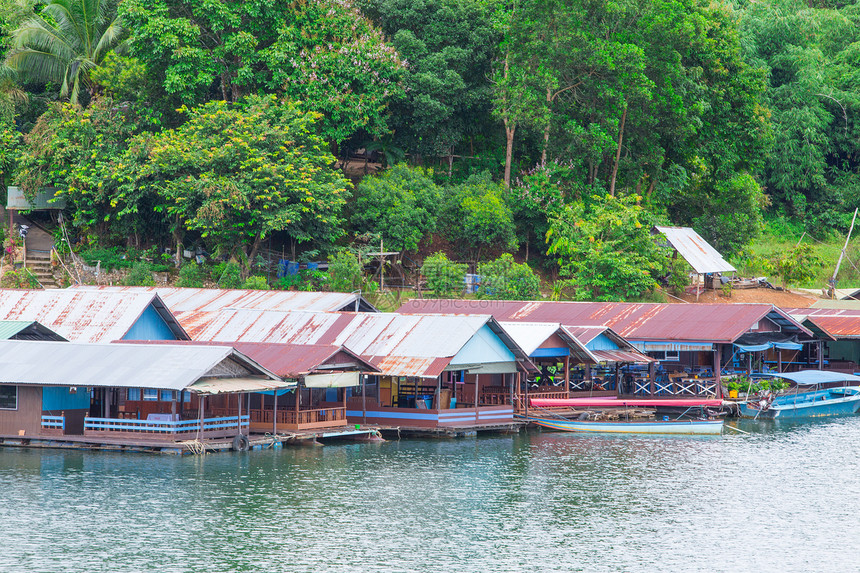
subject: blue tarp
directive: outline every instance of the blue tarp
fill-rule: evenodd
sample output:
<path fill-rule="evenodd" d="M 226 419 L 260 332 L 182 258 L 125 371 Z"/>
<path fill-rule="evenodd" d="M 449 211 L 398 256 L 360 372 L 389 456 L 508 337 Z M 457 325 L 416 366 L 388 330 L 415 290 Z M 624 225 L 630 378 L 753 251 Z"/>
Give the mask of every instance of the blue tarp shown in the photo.
<path fill-rule="evenodd" d="M 801 350 L 803 347 L 801 343 L 789 342 L 766 342 L 766 343 L 754 345 L 747 345 L 735 344 L 734 346 L 741 352 L 758 352 L 767 350 L 773 348 L 787 350 Z"/>
<path fill-rule="evenodd" d="M 767 377 L 777 377 L 789 380 L 799 385 L 811 385 L 838 382 L 847 382 L 860 383 L 860 376 L 836 372 L 816 370 L 801 371 L 778 374 L 768 374 Z"/>

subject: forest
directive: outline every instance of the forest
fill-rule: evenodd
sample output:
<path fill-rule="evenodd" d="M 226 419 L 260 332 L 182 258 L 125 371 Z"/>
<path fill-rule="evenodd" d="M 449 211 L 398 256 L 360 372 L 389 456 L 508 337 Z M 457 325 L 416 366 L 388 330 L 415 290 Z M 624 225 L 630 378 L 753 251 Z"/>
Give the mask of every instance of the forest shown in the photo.
<path fill-rule="evenodd" d="M 650 235 L 655 223 L 692 227 L 741 268 L 782 273 L 784 281 L 810 281 L 817 258 L 802 244 L 763 257 L 750 248 L 769 222 L 823 242 L 845 233 L 860 199 L 858 184 L 860 85 L 860 7 L 851 0 L 776 0 L 723 2 L 718 0 L 302 0 L 0 0 L 0 189 L 15 185 L 31 197 L 48 187 L 66 200 L 64 232 L 70 249 L 85 252 L 177 253 L 192 246 L 220 265 L 218 273 L 183 264 L 181 285 L 238 275 L 236 284 L 254 283 L 262 250 L 283 252 L 291 260 L 328 260 L 334 273 L 298 284 L 281 279 L 280 288 L 368 288 L 361 276 L 361 255 L 381 249 L 400 253 L 396 262 L 412 261 L 436 293 L 456 291 L 466 271 L 493 278 L 481 290 L 487 296 L 526 298 L 551 290 L 553 296 L 583 300 L 640 300 L 659 288 L 682 282 L 686 273 Z"/>

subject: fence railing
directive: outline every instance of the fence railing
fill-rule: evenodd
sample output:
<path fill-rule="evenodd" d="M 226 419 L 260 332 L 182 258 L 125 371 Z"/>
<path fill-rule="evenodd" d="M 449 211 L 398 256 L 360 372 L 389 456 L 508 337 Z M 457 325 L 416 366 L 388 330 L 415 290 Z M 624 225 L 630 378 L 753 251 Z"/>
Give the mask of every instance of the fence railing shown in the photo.
<path fill-rule="evenodd" d="M 60 416 L 52 415 L 41 415 L 41 427 L 44 429 L 65 430 L 65 417 L 61 415 Z"/>
<path fill-rule="evenodd" d="M 345 407 L 331 407 L 319 409 L 294 411 L 286 409 L 277 411 L 277 423 L 298 425 L 307 424 L 315 424 L 323 422 L 333 422 L 346 420 Z M 256 423 L 272 423 L 272 409 L 266 409 L 262 410 L 256 409 L 251 409 L 251 420 Z"/>
<path fill-rule="evenodd" d="M 174 421 L 152 420 L 134 420 L 114 418 L 85 418 L 84 425 L 84 430 L 97 431 L 114 431 L 147 433 L 170 434 L 195 432 L 200 431 L 204 432 L 223 429 L 237 428 L 240 422 L 238 416 L 223 416 L 225 417 L 207 418 L 202 420 L 202 424 L 200 419 Z M 241 427 L 246 429 L 249 425 L 249 416 L 244 414 L 241 418 Z"/>

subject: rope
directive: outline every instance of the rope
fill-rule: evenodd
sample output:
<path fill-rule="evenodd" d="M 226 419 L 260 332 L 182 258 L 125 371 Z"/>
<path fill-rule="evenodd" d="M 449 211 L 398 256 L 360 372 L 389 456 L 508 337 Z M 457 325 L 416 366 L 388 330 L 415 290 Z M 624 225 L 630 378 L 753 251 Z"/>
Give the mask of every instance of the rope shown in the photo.
<path fill-rule="evenodd" d="M 206 445 L 198 439 L 183 442 L 183 445 L 194 455 L 204 455 L 208 454 Z"/>

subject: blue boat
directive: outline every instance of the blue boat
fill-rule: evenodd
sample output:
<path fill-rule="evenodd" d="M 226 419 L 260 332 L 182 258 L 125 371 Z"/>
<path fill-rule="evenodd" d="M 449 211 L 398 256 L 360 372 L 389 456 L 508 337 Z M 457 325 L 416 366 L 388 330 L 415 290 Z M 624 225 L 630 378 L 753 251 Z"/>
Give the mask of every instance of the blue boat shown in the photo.
<path fill-rule="evenodd" d="M 776 374 L 768 376 L 787 379 L 796 385 L 785 393 L 757 398 L 739 404 L 739 412 L 742 417 L 750 418 L 789 419 L 851 415 L 856 414 L 860 408 L 860 376 L 815 370 Z"/>

